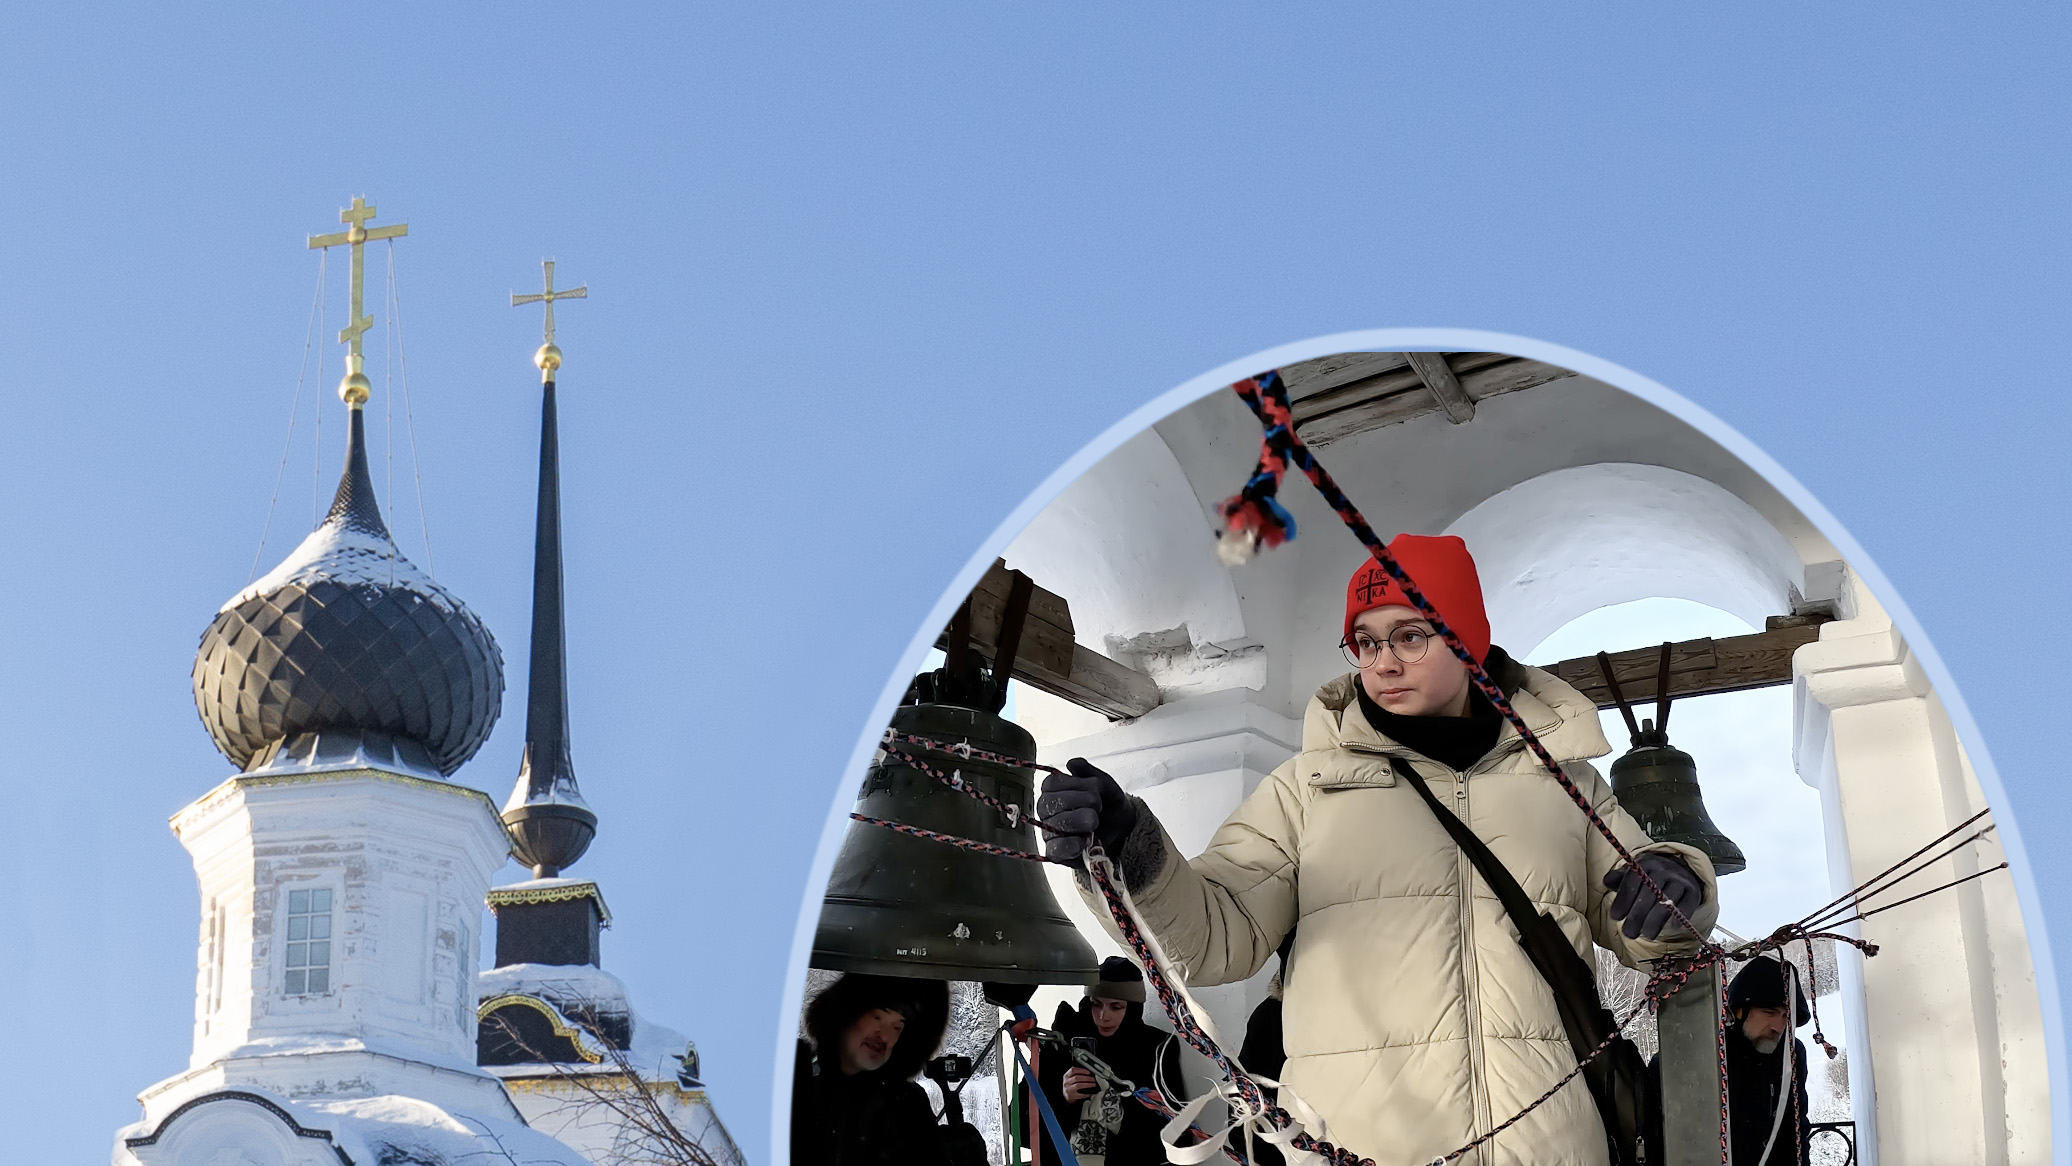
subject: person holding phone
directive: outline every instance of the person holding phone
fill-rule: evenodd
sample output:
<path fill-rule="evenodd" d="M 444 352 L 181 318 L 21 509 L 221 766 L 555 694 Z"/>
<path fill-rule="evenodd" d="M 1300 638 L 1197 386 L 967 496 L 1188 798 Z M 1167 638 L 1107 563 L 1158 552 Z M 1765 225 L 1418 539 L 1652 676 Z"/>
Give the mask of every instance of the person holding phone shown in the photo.
<path fill-rule="evenodd" d="M 1340 646 L 1352 670 L 1323 684 L 1307 707 L 1301 750 L 1257 787 L 1190 862 L 1143 803 L 1082 758 L 1045 780 L 1038 813 L 1066 831 L 1048 838 L 1049 856 L 1072 861 L 1096 838 L 1129 889 L 1144 924 L 1193 985 L 1227 984 L 1249 978 L 1295 933 L 1284 969 L 1282 1099 L 1291 1091 L 1322 1117 L 1331 1142 L 1364 1155 L 1428 1162 L 1488 1133 L 1553 1089 L 1578 1063 L 1550 981 L 1519 941 L 1519 929 L 1442 814 L 1469 830 L 1585 962 L 1600 943 L 1630 967 L 1695 950 L 1700 941 L 1678 918 L 1708 933 L 1718 910 L 1713 868 L 1698 849 L 1649 839 L 1587 760 L 1610 752 L 1593 701 L 1547 671 L 1519 664 L 1493 644 L 1478 573 L 1461 538 L 1402 534 L 1389 545 L 1393 555 L 1639 866 L 1628 866 L 1530 751 L 1400 587 L 1371 559 L 1348 580 Z M 1602 1166 L 1613 1158 L 1611 1124 L 1579 1077 L 1459 1161 L 1461 1166 Z M 1108 914 L 1081 871 L 1081 891 L 1112 933 Z"/>
<path fill-rule="evenodd" d="M 1109 957 L 1101 964 L 1098 981 L 1089 987 L 1077 1007 L 1061 1003 L 1051 1027 L 1068 1038 L 1071 1049 L 1088 1052 L 1134 1086 L 1161 1088 L 1170 1102 L 1184 1101 L 1177 1037 L 1143 1022 L 1145 990 L 1140 969 L 1127 958 Z M 1066 1049 L 1045 1047 L 1038 1071 L 1039 1082 L 1081 1166 L 1157 1166 L 1167 1160 L 1158 1135 L 1166 1119 L 1137 1101 L 1105 1087 L 1095 1074 L 1076 1064 Z M 1061 1161 L 1048 1138 L 1041 1143 L 1044 1164 L 1055 1166 Z"/>

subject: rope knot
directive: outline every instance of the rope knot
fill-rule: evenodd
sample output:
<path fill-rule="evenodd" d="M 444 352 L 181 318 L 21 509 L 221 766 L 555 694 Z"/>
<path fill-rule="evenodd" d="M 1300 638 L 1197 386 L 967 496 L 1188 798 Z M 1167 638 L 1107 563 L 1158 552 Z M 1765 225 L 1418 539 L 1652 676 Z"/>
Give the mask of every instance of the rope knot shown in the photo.
<path fill-rule="evenodd" d="M 1240 392 L 1262 400 L 1270 421 L 1263 434 L 1260 452 L 1251 476 L 1237 494 L 1219 504 L 1217 511 L 1225 526 L 1218 534 L 1218 555 L 1227 565 L 1236 566 L 1249 561 L 1263 549 L 1271 549 L 1296 537 L 1296 522 L 1276 497 L 1288 464 L 1286 452 L 1292 440 L 1292 415 L 1285 401 L 1285 389 L 1279 390 L 1279 373 L 1271 371 L 1232 386 Z"/>

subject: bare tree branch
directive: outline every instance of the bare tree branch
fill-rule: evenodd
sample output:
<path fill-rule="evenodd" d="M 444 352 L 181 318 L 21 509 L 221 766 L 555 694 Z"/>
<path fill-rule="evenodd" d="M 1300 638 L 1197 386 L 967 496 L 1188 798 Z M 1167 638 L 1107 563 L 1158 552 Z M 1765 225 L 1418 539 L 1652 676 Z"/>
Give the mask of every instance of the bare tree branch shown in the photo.
<path fill-rule="evenodd" d="M 551 1052 L 538 1048 L 503 1016 L 494 1014 L 485 1021 L 529 1058 L 545 1067 L 574 1095 L 561 1106 L 576 1122 L 591 1114 L 604 1113 L 620 1131 L 608 1156 L 597 1166 L 732 1166 L 713 1156 L 699 1137 L 679 1126 L 664 1093 L 667 1087 L 648 1080 L 626 1049 L 596 1035 L 602 1028 L 589 1010 L 562 1011 L 575 1022 L 601 1051 L 601 1062 L 576 1066 L 554 1061 Z M 707 1110 L 708 1126 L 715 1123 Z"/>

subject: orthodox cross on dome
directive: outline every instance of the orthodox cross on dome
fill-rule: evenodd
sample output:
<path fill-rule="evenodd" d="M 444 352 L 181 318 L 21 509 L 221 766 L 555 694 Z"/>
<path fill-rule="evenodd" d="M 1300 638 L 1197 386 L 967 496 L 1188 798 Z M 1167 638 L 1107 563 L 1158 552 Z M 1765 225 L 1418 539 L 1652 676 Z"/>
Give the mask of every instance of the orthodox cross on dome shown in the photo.
<path fill-rule="evenodd" d="M 543 303 L 545 307 L 544 326 L 544 343 L 535 355 L 535 363 L 542 370 L 543 380 L 551 381 L 561 362 L 561 352 L 555 344 L 555 328 L 554 305 L 556 300 L 587 298 L 587 285 L 558 292 L 554 287 L 554 260 L 545 260 L 542 264 L 544 272 L 544 289 L 542 293 L 511 296 L 512 307 L 533 303 Z"/>
<path fill-rule="evenodd" d="M 350 246 L 350 314 L 348 323 L 339 333 L 340 341 L 348 345 L 347 372 L 340 385 L 340 396 L 356 410 L 369 398 L 370 385 L 363 373 L 362 337 L 372 322 L 371 317 L 363 314 L 364 263 L 363 248 L 365 242 L 406 236 L 408 224 L 394 224 L 370 229 L 365 224 L 376 215 L 376 208 L 355 195 L 350 208 L 340 211 L 340 222 L 347 224 L 347 231 L 308 237 L 309 249 L 325 249 L 340 245 Z"/>

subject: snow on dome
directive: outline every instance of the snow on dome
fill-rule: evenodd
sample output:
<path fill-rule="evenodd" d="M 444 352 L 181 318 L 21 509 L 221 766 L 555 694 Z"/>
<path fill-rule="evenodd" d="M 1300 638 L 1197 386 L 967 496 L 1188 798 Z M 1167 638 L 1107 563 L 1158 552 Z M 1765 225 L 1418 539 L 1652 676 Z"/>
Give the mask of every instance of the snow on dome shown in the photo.
<path fill-rule="evenodd" d="M 321 578 L 349 585 L 386 588 L 398 587 L 419 593 L 442 611 L 456 614 L 467 610 L 460 601 L 401 554 L 386 530 L 370 531 L 350 522 L 327 519 L 275 568 L 224 603 L 218 613 L 227 612 L 252 599 L 272 593 L 289 584 L 305 585 Z"/>

